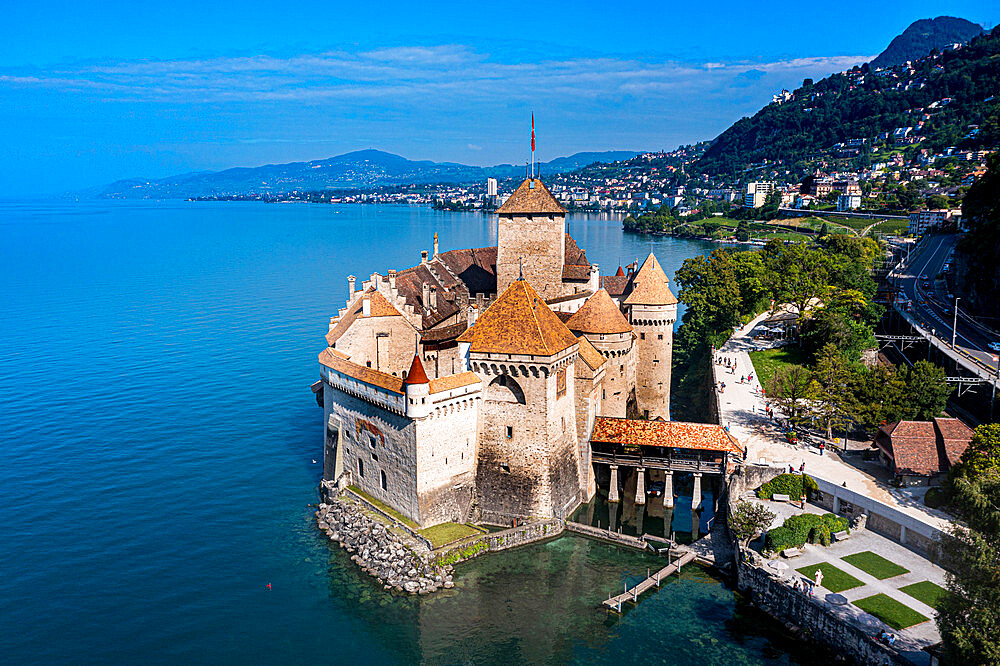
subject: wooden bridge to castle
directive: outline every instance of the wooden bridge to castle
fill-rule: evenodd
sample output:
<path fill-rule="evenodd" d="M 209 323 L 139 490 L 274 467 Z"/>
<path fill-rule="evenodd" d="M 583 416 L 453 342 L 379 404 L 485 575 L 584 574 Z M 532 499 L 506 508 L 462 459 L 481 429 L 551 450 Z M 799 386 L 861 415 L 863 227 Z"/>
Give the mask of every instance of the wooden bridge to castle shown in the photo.
<path fill-rule="evenodd" d="M 623 604 L 627 602 L 637 603 L 639 596 L 653 587 L 657 587 L 672 574 L 679 573 L 682 567 L 696 558 L 696 553 L 692 551 L 686 551 L 678 559 L 670 563 L 665 567 L 631 588 L 626 588 L 624 592 L 603 602 L 604 606 L 611 610 L 621 613 Z"/>

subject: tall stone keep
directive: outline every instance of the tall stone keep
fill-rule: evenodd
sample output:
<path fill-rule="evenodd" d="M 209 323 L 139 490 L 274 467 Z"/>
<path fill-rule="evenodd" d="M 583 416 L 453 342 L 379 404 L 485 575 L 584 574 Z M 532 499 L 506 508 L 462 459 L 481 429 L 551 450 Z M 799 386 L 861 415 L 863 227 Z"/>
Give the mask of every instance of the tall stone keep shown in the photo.
<path fill-rule="evenodd" d="M 581 478 L 575 407 L 575 362 L 580 350 L 578 340 L 525 279 L 517 281 L 491 304 L 471 328 L 458 338 L 464 363 L 486 383 L 486 390 L 480 409 L 480 432 L 476 479 L 478 506 L 484 519 L 503 523 L 512 516 L 564 517 L 577 507 L 587 489 L 586 480 Z"/>
<path fill-rule="evenodd" d="M 563 270 L 565 262 L 565 219 L 566 211 L 555 199 L 539 178 L 527 178 L 498 210 L 497 294 L 503 293 L 522 276 L 543 299 L 551 299 L 563 295 Z"/>
<path fill-rule="evenodd" d="M 670 397 L 673 326 L 677 318 L 677 299 L 670 291 L 667 277 L 654 255 L 650 254 L 630 281 L 623 303 L 627 311 L 629 319 L 638 338 L 635 342 L 636 364 L 636 397 L 640 414 L 650 419 L 659 417 L 670 420 Z"/>

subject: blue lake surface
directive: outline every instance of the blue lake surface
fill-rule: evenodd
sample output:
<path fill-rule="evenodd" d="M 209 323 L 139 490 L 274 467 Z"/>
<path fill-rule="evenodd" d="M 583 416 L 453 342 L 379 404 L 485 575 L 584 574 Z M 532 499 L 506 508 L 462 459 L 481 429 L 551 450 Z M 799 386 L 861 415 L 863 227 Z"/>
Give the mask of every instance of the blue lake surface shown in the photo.
<path fill-rule="evenodd" d="M 621 618 L 609 617 L 595 605 L 658 561 L 603 544 L 569 537 L 459 565 L 456 590 L 433 598 L 405 599 L 386 595 L 316 530 L 312 514 L 321 472 L 321 414 L 310 391 L 328 322 L 346 298 L 347 277 L 415 265 L 438 231 L 442 250 L 496 244 L 496 221 L 477 214 L 440 213 L 426 208 L 172 202 L 0 203 L 0 516 L 0 662 L 289 663 L 632 662 L 727 664 L 808 661 L 762 617 L 738 604 L 731 589 L 695 566 Z M 653 249 L 670 275 L 686 257 L 711 250 L 709 243 L 624 236 L 617 220 L 574 215 L 569 231 L 606 274 Z"/>

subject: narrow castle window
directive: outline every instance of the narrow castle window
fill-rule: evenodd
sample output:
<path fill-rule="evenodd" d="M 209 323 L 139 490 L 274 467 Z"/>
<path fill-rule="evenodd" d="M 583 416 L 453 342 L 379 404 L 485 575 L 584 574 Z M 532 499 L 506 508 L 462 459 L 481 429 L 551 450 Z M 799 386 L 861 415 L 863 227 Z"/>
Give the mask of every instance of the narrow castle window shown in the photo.
<path fill-rule="evenodd" d="M 371 361 L 367 361 L 366 364 L 368 368 L 371 368 Z"/>
<path fill-rule="evenodd" d="M 641 340 L 645 340 L 645 333 L 643 332 L 640 333 L 640 338 Z"/>
<path fill-rule="evenodd" d="M 508 439 L 512 439 L 513 435 L 513 427 L 511 426 L 506 426 L 506 438 Z"/>
<path fill-rule="evenodd" d="M 364 466 L 363 461 L 359 456 L 358 463 L 358 472 L 360 477 L 364 477 Z"/>
<path fill-rule="evenodd" d="M 508 474 L 510 474 L 510 469 L 509 465 L 505 463 L 501 463 L 500 466 L 502 472 Z"/>
<path fill-rule="evenodd" d="M 561 420 L 561 427 L 562 431 L 565 431 L 566 427 L 566 424 L 565 417 L 562 417 Z"/>
<path fill-rule="evenodd" d="M 372 460 L 377 462 L 378 460 L 378 456 L 373 452 L 371 452 L 371 458 Z"/>
<path fill-rule="evenodd" d="M 369 433 L 368 436 L 369 444 L 372 449 L 375 449 L 377 445 L 377 440 L 375 436 Z"/>
<path fill-rule="evenodd" d="M 386 474 L 383 469 L 380 473 L 380 482 L 382 490 L 387 490 L 387 478 Z"/>
<path fill-rule="evenodd" d="M 663 338 L 663 334 L 658 334 L 658 340 L 662 340 Z"/>

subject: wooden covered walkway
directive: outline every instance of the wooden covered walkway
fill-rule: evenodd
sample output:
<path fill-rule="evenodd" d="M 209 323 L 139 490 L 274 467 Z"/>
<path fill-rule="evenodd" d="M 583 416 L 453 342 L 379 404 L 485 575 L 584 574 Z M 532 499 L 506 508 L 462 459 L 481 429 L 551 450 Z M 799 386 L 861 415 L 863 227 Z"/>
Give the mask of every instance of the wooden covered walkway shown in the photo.
<path fill-rule="evenodd" d="M 637 602 L 639 595 L 655 586 L 659 587 L 662 581 L 674 573 L 679 573 L 682 566 L 696 559 L 696 554 L 691 551 L 685 551 L 678 559 L 630 589 L 626 589 L 622 594 L 610 598 L 603 603 L 606 607 L 620 613 L 622 609 L 622 604 L 627 601 Z"/>

